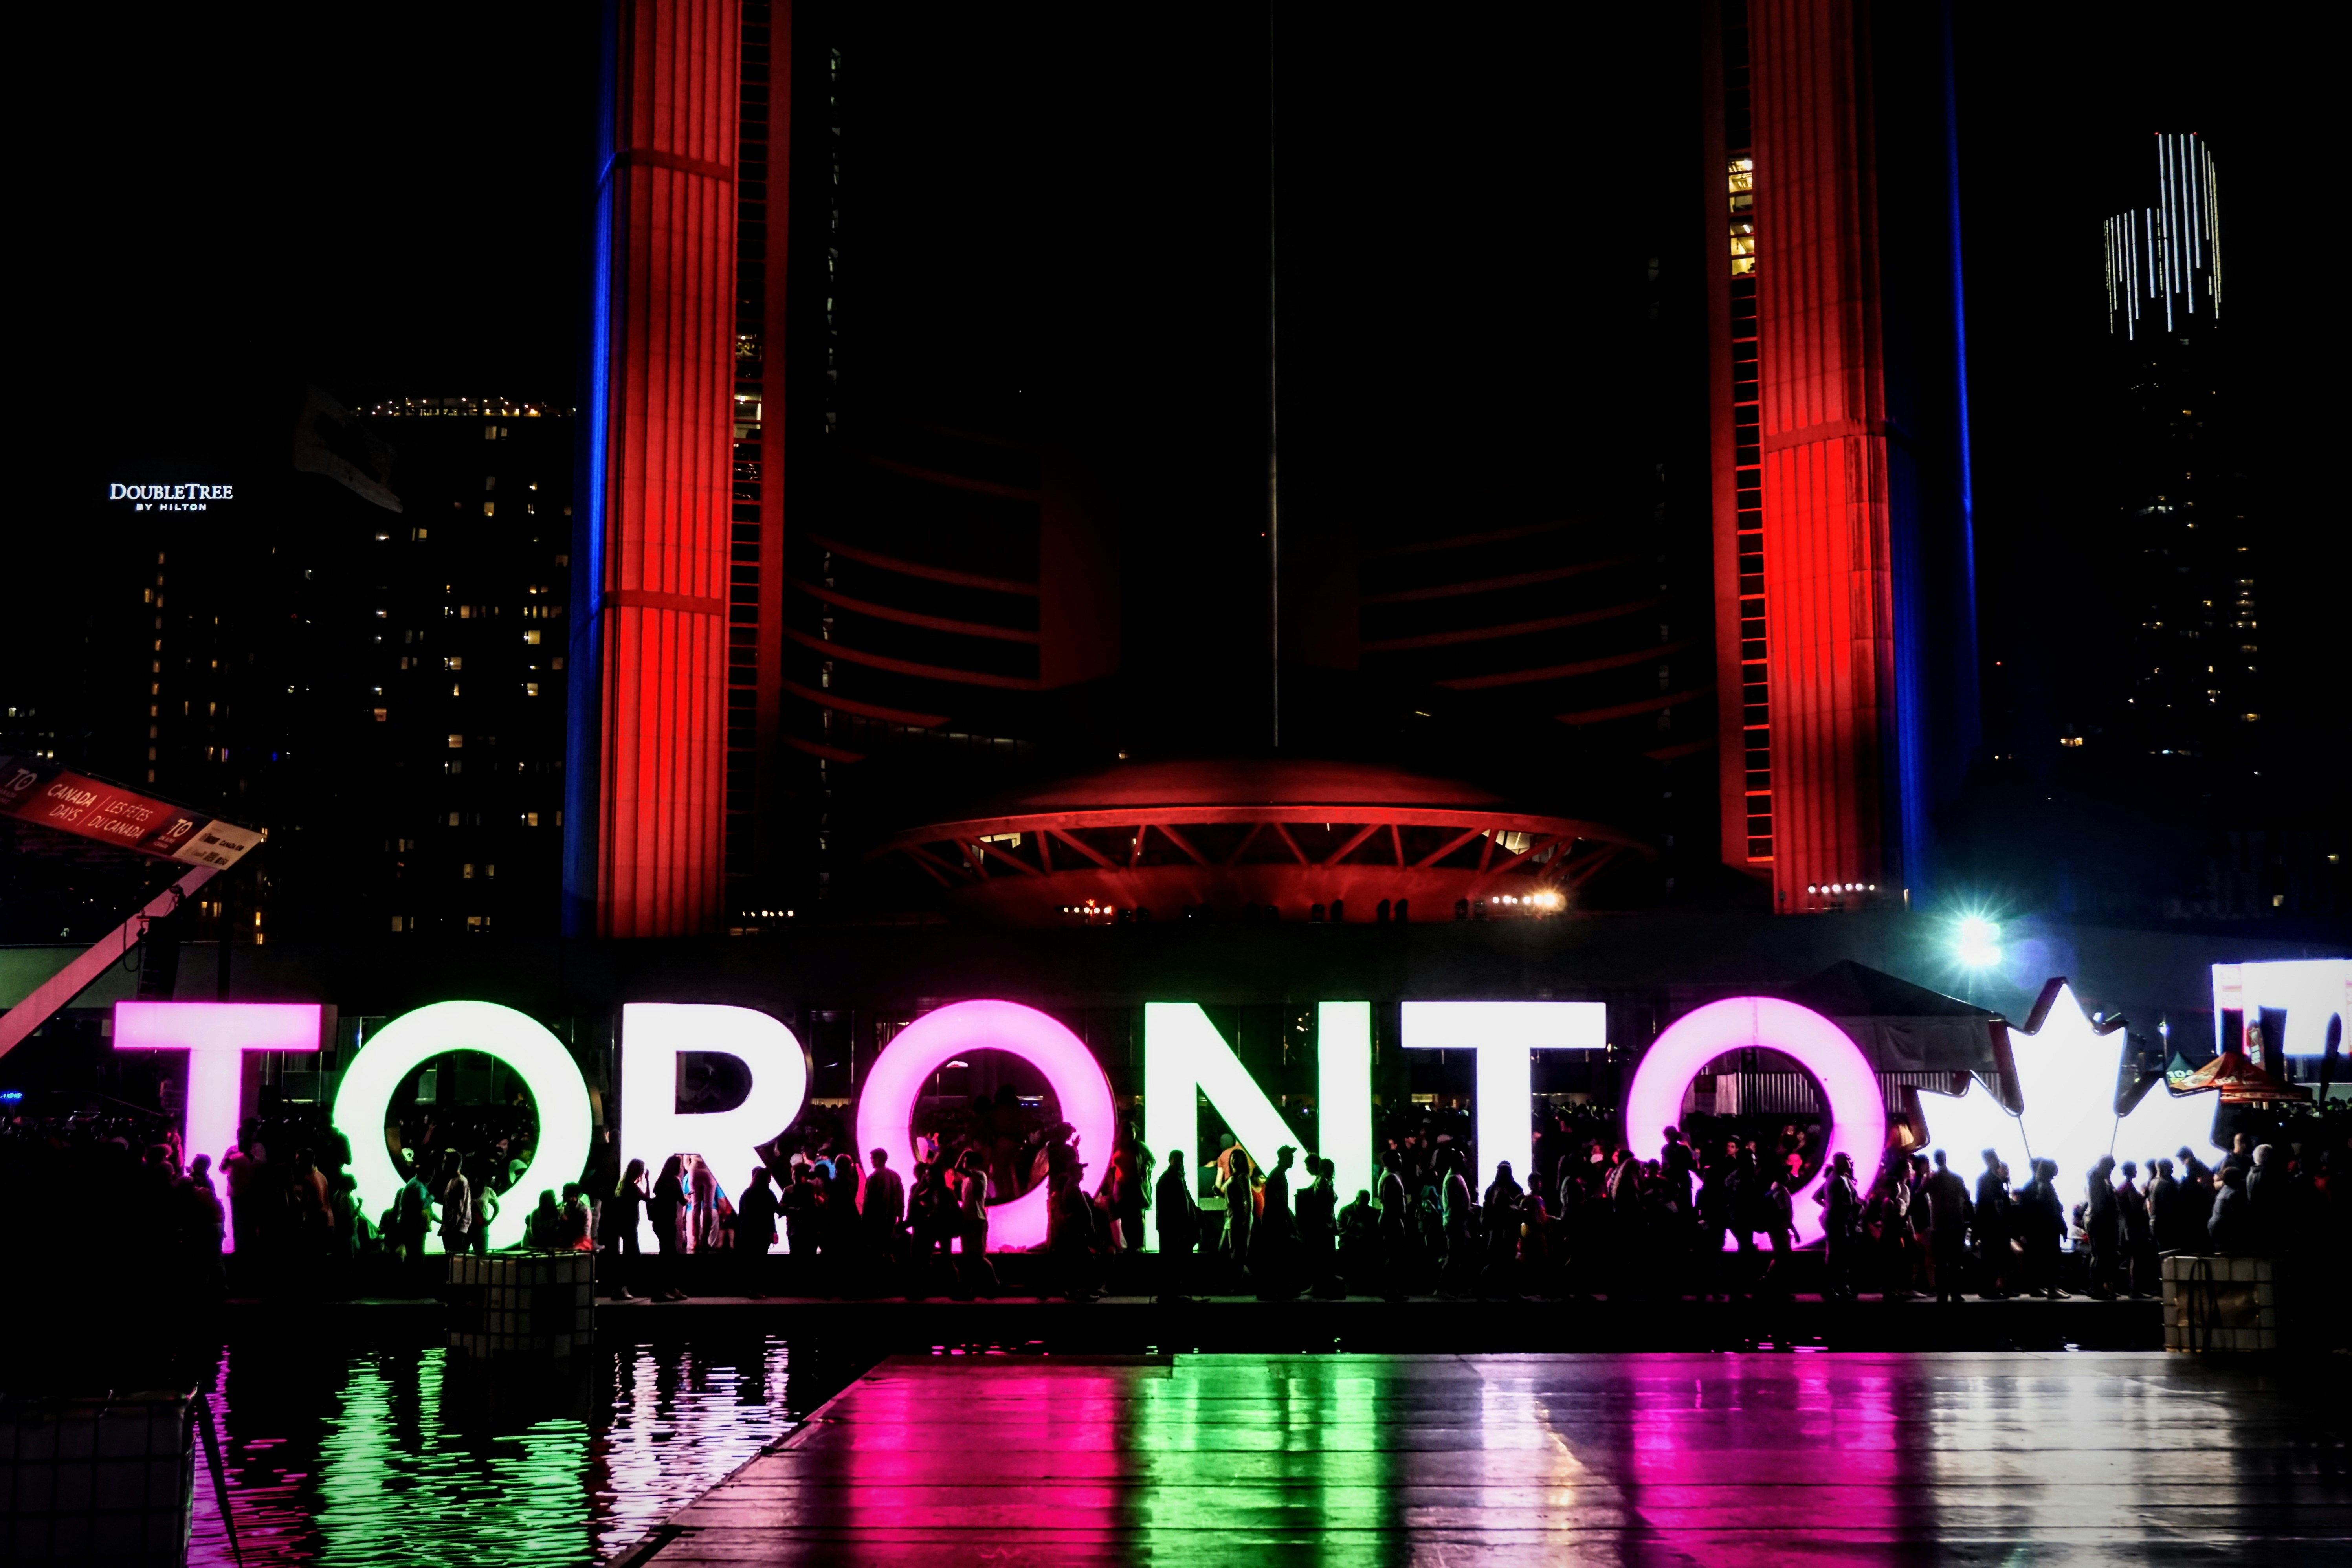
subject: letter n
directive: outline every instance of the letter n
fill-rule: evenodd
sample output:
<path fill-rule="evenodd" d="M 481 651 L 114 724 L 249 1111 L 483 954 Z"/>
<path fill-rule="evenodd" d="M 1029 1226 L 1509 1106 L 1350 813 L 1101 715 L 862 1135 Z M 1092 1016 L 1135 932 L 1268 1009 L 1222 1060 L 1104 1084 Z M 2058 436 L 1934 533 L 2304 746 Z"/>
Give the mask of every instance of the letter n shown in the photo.
<path fill-rule="evenodd" d="M 1198 1099 L 1203 1095 L 1261 1166 L 1270 1167 L 1276 1150 L 1286 1142 L 1306 1151 L 1307 1142 L 1298 1137 L 1197 1004 L 1147 1004 L 1145 1010 L 1145 1138 L 1156 1160 L 1165 1161 L 1171 1150 L 1182 1150 L 1196 1169 L 1217 1152 L 1198 1148 Z M 1335 1162 L 1334 1184 L 1343 1204 L 1372 1182 L 1370 1003 L 1327 1002 L 1318 1005 L 1317 1152 Z M 1147 1247 L 1156 1250 L 1156 1226 L 1147 1226 Z"/>

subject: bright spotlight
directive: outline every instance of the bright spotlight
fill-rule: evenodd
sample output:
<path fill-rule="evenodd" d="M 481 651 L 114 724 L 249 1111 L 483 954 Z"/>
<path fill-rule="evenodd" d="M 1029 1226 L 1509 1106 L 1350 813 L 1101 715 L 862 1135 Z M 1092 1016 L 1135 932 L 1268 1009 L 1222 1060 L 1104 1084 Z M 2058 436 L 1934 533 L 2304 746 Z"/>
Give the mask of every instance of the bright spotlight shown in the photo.
<path fill-rule="evenodd" d="M 1967 916 L 1958 922 L 1956 951 L 1959 963 L 1969 968 L 1990 967 L 2000 963 L 2001 955 L 1999 941 L 2000 931 L 1997 923 L 1981 916 Z"/>

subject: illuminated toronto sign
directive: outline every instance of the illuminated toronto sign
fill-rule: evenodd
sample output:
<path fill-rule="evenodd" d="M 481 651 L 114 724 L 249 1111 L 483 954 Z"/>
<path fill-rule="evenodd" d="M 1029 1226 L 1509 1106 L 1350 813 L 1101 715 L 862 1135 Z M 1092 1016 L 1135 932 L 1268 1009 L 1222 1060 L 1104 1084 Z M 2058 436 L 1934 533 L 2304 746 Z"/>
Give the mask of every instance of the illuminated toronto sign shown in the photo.
<path fill-rule="evenodd" d="M 620 1155 L 657 1171 L 671 1154 L 698 1153 L 730 1196 L 745 1191 L 765 1146 L 797 1121 L 807 1101 L 810 1071 L 803 1044 L 783 1022 L 754 1008 L 701 1004 L 628 1004 L 620 1011 Z M 1263 1163 L 1286 1143 L 1328 1157 L 1341 1194 L 1373 1186 L 1372 1004 L 1342 1000 L 1318 1004 L 1315 1138 L 1302 1137 L 1198 1004 L 1157 1002 L 1144 1007 L 1143 1140 L 1159 1159 L 1175 1150 L 1200 1163 L 1199 1116 L 1203 1101 Z M 539 1140 L 515 1188 L 553 1188 L 578 1177 L 589 1157 L 594 1116 L 584 1078 L 563 1042 L 528 1015 L 494 1004 L 457 1000 L 416 1008 L 371 1036 L 342 1075 L 331 1115 L 348 1142 L 362 1213 L 391 1208 L 405 1178 L 393 1151 L 390 1111 L 398 1087 L 433 1058 L 459 1049 L 490 1054 L 520 1076 L 538 1110 Z M 1877 1173 L 1888 1133 L 1884 1089 L 1867 1058 L 1832 1019 L 1783 999 L 1742 996 L 1701 1006 L 1667 1027 L 1644 1054 L 1624 1099 L 1628 1148 L 1654 1160 L 1696 1076 L 1727 1052 L 1761 1047 L 1790 1057 L 1820 1086 L 1828 1106 L 1828 1154 L 1849 1153 L 1864 1184 Z M 1080 1038 L 1046 1013 L 1012 1002 L 975 999 L 928 1012 L 897 1034 L 871 1065 L 853 1115 L 860 1156 L 878 1147 L 902 1173 L 914 1167 L 912 1125 L 923 1087 L 946 1063 L 979 1050 L 1004 1050 L 1039 1070 L 1097 1183 L 1119 1132 L 1116 1098 L 1100 1064 Z M 1996 1147 L 2023 1180 L 2026 1135 L 2075 1176 L 2118 1139 L 2114 1106 L 2116 1054 L 2061 986 L 2048 1022 L 2019 1041 L 2016 1056 L 2028 1113 L 2022 1122 L 1987 1094 L 1930 1098 L 1930 1136 L 1958 1155 Z M 1475 1188 L 1503 1161 L 1528 1178 L 1533 1051 L 1602 1049 L 1607 1017 L 1601 1003 L 1433 1001 L 1402 1005 L 1403 1047 L 1471 1052 L 1476 1063 Z M 236 1137 L 245 1051 L 317 1049 L 320 1009 L 313 1005 L 118 1003 L 116 1047 L 189 1052 L 187 1148 L 219 1157 Z M 2206 1142 L 2211 1101 L 2149 1095 L 2125 1126 L 2152 1152 Z M 723 1111 L 679 1110 L 680 1060 L 689 1053 L 731 1056 L 749 1079 L 744 1099 Z M 1013 1251 L 1045 1241 L 1046 1194 L 1037 1188 L 991 1208 L 991 1245 Z M 1798 1245 L 1822 1237 L 1818 1174 L 1793 1197 Z M 487 1237 L 492 1247 L 521 1241 L 530 1205 L 514 1200 L 502 1206 Z"/>
<path fill-rule="evenodd" d="M 2240 1014 L 2242 1028 L 2263 1025 L 2266 1055 L 2316 1058 L 2328 1054 L 2331 1030 L 2341 1049 L 2342 1020 L 2352 1012 L 2352 960 L 2335 958 L 2213 964 L 2211 968 L 2216 1051 L 2239 1047 L 2240 1041 L 2224 1039 L 2221 1034 L 2229 1013 Z"/>

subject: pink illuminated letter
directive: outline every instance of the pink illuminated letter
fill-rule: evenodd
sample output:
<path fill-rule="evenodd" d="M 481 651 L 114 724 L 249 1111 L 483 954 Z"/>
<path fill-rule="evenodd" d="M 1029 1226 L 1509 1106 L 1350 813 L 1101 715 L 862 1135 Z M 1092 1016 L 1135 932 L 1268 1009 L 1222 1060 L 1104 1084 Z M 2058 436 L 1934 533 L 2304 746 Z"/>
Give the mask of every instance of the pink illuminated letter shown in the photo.
<path fill-rule="evenodd" d="M 971 1001 L 927 1013 L 896 1036 L 874 1063 L 859 1100 L 856 1127 L 860 1160 L 880 1147 L 905 1181 L 912 1182 L 911 1119 L 925 1079 L 962 1052 L 996 1048 L 1020 1057 L 1044 1072 L 1060 1107 L 1061 1116 L 1077 1131 L 1079 1152 L 1097 1179 L 1105 1173 L 1118 1128 L 1110 1087 L 1089 1050 L 1066 1026 L 1036 1009 L 1003 1001 Z M 990 1244 L 992 1249 L 1023 1249 L 1046 1240 L 1046 1193 L 1042 1186 L 990 1210 Z"/>
<path fill-rule="evenodd" d="M 119 1002 L 115 1007 L 113 1042 L 115 1049 L 172 1049 L 187 1051 L 184 1131 L 187 1158 L 211 1154 L 216 1173 L 235 1142 L 240 1115 L 244 1052 L 258 1050 L 312 1052 L 319 1050 L 322 1007 L 317 1005 Z M 224 1251 L 235 1250 L 234 1217 L 225 1220 Z M 226 1215 L 229 1208 L 226 1186 L 217 1188 Z"/>
<path fill-rule="evenodd" d="M 1824 1236 L 1822 1210 L 1812 1199 L 1822 1190 L 1832 1158 L 1840 1152 L 1853 1155 L 1858 1189 L 1867 1194 L 1884 1154 L 1887 1121 L 1882 1091 L 1872 1066 L 1848 1036 L 1832 1020 L 1801 1005 L 1776 998 L 1741 997 L 1710 1004 L 1685 1016 L 1661 1033 L 1642 1058 L 1625 1101 L 1628 1148 L 1638 1159 L 1659 1159 L 1664 1144 L 1664 1130 L 1678 1120 L 1685 1090 L 1709 1062 L 1727 1052 L 1753 1047 L 1775 1050 L 1793 1058 L 1819 1083 L 1827 1099 L 1831 1129 L 1821 1172 L 1793 1196 L 1795 1246 L 1809 1246 Z"/>

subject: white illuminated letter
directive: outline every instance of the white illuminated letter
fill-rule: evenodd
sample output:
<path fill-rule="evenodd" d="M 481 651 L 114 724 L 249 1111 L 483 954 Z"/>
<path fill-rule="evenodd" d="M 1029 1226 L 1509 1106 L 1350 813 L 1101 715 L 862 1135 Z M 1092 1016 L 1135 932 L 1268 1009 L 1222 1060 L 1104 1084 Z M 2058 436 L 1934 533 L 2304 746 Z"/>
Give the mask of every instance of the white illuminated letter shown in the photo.
<path fill-rule="evenodd" d="M 2264 1042 L 2272 1057 L 2317 1058 L 2326 1055 L 2327 1029 L 2334 1018 L 2352 1013 L 2352 961 L 2339 958 L 2257 962 L 2212 965 L 2217 1049 L 2238 1043 L 2222 1041 L 2219 1037 L 2223 1011 L 2241 1011 L 2246 1026 L 2259 1023 L 2264 1009 L 2285 1013 L 2282 1038 Z"/>
<path fill-rule="evenodd" d="M 1465 1050 L 1476 1053 L 1475 1125 L 1476 1168 L 1467 1176 L 1475 1196 L 1493 1178 L 1497 1163 L 1507 1160 L 1523 1187 L 1531 1181 L 1531 1051 L 1538 1049 L 1603 1049 L 1606 1045 L 1606 1009 L 1601 1003 L 1453 1001 L 1403 1003 L 1402 1043 L 1405 1048 Z"/>
<path fill-rule="evenodd" d="M 1145 1136 L 1156 1160 L 1181 1150 L 1197 1169 L 1218 1152 L 1198 1147 L 1198 1098 L 1205 1096 L 1259 1166 L 1269 1169 L 1281 1145 L 1307 1148 L 1197 1004 L 1147 1004 L 1145 1010 Z M 1323 1136 L 1319 1152 L 1335 1163 L 1334 1184 L 1344 1202 L 1370 1183 L 1370 1006 L 1365 1002 L 1322 1003 L 1318 1010 L 1318 1121 Z M 1157 1250 L 1156 1227 L 1147 1227 L 1146 1248 Z"/>
<path fill-rule="evenodd" d="M 646 1161 L 648 1189 L 672 1153 L 699 1153 L 738 1206 L 761 1163 L 754 1150 L 791 1127 L 803 1107 L 808 1081 L 807 1063 L 799 1041 L 782 1023 L 768 1014 L 734 1005 L 625 1004 L 621 1061 L 621 1158 Z M 677 1110 L 677 1060 L 687 1051 L 730 1055 L 744 1065 L 751 1081 L 744 1101 L 729 1110 L 685 1114 Z"/>
<path fill-rule="evenodd" d="M 1325 1002 L 1318 1005 L 1317 1115 L 1319 1155 L 1334 1163 L 1333 1184 L 1340 1205 L 1351 1202 L 1356 1190 L 1371 1188 L 1374 1181 L 1371 1090 L 1371 1009 L 1370 1002 Z"/>

